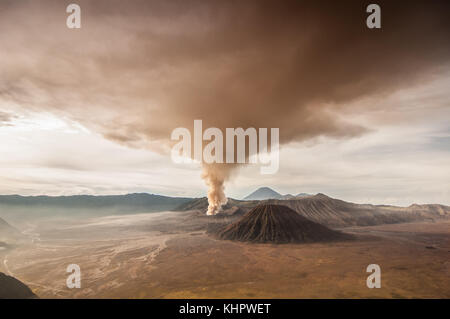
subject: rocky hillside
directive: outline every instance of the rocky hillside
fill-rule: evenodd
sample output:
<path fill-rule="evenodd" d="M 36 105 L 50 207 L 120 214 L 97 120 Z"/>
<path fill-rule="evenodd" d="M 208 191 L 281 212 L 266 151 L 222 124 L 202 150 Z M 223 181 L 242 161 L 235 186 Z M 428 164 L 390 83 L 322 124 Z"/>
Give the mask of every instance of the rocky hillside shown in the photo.
<path fill-rule="evenodd" d="M 244 200 L 257 200 L 276 199 L 280 199 L 284 196 L 279 193 L 268 187 L 261 187 L 249 195 L 244 198 Z"/>
<path fill-rule="evenodd" d="M 13 277 L 4 274 L 0 272 L 0 299 L 24 299 L 37 298 L 37 296 L 32 292 L 30 288 L 20 281 Z"/>
<path fill-rule="evenodd" d="M 217 233 L 217 236 L 222 239 L 264 243 L 301 243 L 324 242 L 349 239 L 352 237 L 350 236 L 330 229 L 315 222 L 309 220 L 288 207 L 287 206 L 271 204 L 263 204 L 256 207 L 247 213 L 240 219 Z"/>

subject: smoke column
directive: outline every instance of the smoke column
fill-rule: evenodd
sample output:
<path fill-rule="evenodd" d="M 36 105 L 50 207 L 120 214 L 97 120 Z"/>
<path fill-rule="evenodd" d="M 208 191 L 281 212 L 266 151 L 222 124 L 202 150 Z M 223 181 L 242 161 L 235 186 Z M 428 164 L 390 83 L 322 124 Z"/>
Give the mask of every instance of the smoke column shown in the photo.
<path fill-rule="evenodd" d="M 202 177 L 205 181 L 208 187 L 208 206 L 207 215 L 214 215 L 220 212 L 222 206 L 227 203 L 227 198 L 225 194 L 225 188 L 224 184 L 226 180 L 230 177 L 234 165 L 222 164 L 203 164 L 203 170 Z"/>

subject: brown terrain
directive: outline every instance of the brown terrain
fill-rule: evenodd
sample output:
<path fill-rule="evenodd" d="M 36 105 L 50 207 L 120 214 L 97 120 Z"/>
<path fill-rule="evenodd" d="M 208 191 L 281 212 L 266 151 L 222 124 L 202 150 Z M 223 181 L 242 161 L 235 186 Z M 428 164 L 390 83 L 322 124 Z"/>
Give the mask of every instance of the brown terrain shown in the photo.
<path fill-rule="evenodd" d="M 230 200 L 223 213 L 213 217 L 204 216 L 204 210 L 194 208 L 204 202 L 202 198 L 191 204 L 190 210 L 61 220 L 57 219 L 18 223 L 14 224 L 27 239 L 26 243 L 0 247 L 0 271 L 25 283 L 40 298 L 316 298 L 450 298 L 450 207 L 439 205 L 414 205 L 406 208 L 352 204 L 319 195 L 297 199 L 269 202 L 274 204 L 284 203 L 302 216 L 354 237 L 355 240 L 307 243 L 255 243 L 219 239 L 214 234 L 234 223 L 253 219 L 252 215 L 242 215 L 256 206 L 254 202 Z M 81 289 L 68 289 L 66 285 L 68 264 L 78 264 L 81 268 Z M 369 289 L 366 285 L 368 264 L 378 264 L 381 268 L 381 289 Z M 286 228 L 271 212 L 268 224 L 279 223 L 282 227 L 275 234 L 281 231 L 292 236 L 291 225 Z M 293 219 L 289 212 L 288 221 Z"/>

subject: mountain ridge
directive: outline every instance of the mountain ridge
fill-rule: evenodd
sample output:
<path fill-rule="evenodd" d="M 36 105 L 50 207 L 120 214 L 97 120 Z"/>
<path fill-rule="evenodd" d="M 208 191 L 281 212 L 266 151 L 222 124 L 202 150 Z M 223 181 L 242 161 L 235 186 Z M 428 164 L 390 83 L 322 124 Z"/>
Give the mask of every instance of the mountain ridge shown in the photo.
<path fill-rule="evenodd" d="M 289 207 L 301 215 L 313 221 L 329 227 L 367 226 L 418 221 L 432 221 L 440 219 L 450 219 L 450 207 L 438 204 L 429 204 L 403 207 L 384 205 L 360 204 L 352 203 L 337 199 L 332 198 L 324 194 L 320 193 L 315 195 L 301 197 L 297 197 L 293 199 L 275 199 L 260 201 L 249 201 L 229 199 L 227 204 L 222 209 L 228 209 L 234 206 L 241 208 L 246 212 L 260 204 L 267 203 L 284 205 Z M 182 210 L 195 210 L 204 213 L 207 207 L 207 198 L 200 198 L 192 202 L 184 204 L 177 209 Z"/>
<path fill-rule="evenodd" d="M 174 197 L 144 193 L 132 193 L 123 195 L 85 195 L 51 196 L 44 195 L 32 196 L 10 195 L 0 195 L 0 217 L 7 218 L 12 221 L 25 217 L 42 217 L 59 215 L 74 216 L 82 216 L 87 215 L 98 216 L 120 214 L 165 211 L 173 210 L 185 203 L 192 201 L 193 198 L 185 197 Z"/>

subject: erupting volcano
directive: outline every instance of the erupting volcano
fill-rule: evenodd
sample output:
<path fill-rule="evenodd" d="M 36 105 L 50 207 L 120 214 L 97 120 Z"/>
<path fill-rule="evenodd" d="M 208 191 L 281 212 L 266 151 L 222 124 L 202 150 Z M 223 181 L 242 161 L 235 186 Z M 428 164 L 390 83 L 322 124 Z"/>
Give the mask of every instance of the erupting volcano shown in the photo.
<path fill-rule="evenodd" d="M 222 206 L 226 204 L 228 199 L 225 194 L 225 190 L 224 183 L 230 176 L 233 167 L 231 165 L 209 164 L 203 164 L 203 170 L 202 177 L 205 181 L 208 186 L 208 206 L 207 215 L 215 215 L 221 211 Z"/>
<path fill-rule="evenodd" d="M 322 242 L 351 239 L 350 235 L 344 234 L 330 229 L 317 223 L 313 222 L 286 206 L 271 204 L 264 204 L 254 208 L 246 214 L 238 221 L 228 226 L 217 234 L 220 239 L 266 243 L 301 243 Z"/>

